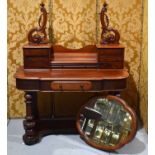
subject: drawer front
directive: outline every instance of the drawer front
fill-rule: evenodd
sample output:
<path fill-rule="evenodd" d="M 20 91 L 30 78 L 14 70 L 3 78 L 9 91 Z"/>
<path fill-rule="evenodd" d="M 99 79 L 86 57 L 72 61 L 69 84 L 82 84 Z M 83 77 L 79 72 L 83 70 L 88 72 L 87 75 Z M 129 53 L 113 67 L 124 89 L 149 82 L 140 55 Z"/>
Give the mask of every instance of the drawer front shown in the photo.
<path fill-rule="evenodd" d="M 115 56 L 111 56 L 107 55 L 109 56 L 101 55 L 99 59 L 99 62 L 112 62 L 119 61 L 123 61 L 123 57 L 121 56 L 117 56 L 113 57 Z"/>
<path fill-rule="evenodd" d="M 119 61 L 121 62 L 107 62 L 99 63 L 99 68 L 106 69 L 123 69 L 124 68 L 124 64 L 123 61 Z"/>
<path fill-rule="evenodd" d="M 51 83 L 51 89 L 55 91 L 87 91 L 92 89 L 92 83 L 89 81 L 55 81 Z"/>
<path fill-rule="evenodd" d="M 27 69 L 35 69 L 44 68 L 48 68 L 50 67 L 49 62 L 50 64 L 50 49 L 42 48 L 37 49 L 33 48 L 34 49 L 28 48 L 23 48 L 24 52 L 24 68 Z"/>
<path fill-rule="evenodd" d="M 24 56 L 49 56 L 50 50 L 48 49 L 25 49 L 24 47 L 23 51 L 24 49 Z"/>
<path fill-rule="evenodd" d="M 49 68 L 49 58 L 48 57 L 44 57 L 40 56 L 41 57 L 36 56 L 38 57 L 25 57 L 24 62 L 24 68 L 27 69 L 33 69 L 31 68 L 35 69 L 44 68 Z"/>
<path fill-rule="evenodd" d="M 124 61 L 124 49 L 101 49 L 97 51 L 99 52 L 98 57 L 99 62 L 109 62 L 120 61 Z"/>
<path fill-rule="evenodd" d="M 106 48 L 104 49 L 98 49 L 98 53 L 99 51 L 102 56 L 102 54 L 115 56 L 122 55 L 123 52 L 124 54 L 124 48 L 107 48 L 109 49 Z"/>

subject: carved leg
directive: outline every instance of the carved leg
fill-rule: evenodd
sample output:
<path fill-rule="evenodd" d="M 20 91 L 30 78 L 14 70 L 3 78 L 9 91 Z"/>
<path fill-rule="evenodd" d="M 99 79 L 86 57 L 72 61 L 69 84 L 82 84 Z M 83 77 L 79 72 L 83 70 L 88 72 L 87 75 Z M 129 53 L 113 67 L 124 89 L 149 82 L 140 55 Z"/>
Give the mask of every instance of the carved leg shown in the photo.
<path fill-rule="evenodd" d="M 24 119 L 27 119 L 23 121 L 24 128 L 25 130 L 25 134 L 23 135 L 23 139 L 25 143 L 25 144 L 30 145 L 37 143 L 39 141 L 39 137 L 36 129 L 37 117 L 37 106 L 36 108 L 37 102 L 37 92 L 26 92 L 25 95 L 26 111 L 26 118 Z"/>

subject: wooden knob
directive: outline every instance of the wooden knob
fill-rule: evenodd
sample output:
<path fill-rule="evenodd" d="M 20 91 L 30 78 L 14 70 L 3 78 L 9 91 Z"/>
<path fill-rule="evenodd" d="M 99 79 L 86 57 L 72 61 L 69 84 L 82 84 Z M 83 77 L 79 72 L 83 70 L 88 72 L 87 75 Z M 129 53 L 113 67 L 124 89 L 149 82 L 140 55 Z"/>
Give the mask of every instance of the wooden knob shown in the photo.
<path fill-rule="evenodd" d="M 59 86 L 59 87 L 61 91 L 63 91 L 63 87 L 61 83 Z"/>
<path fill-rule="evenodd" d="M 81 90 L 84 91 L 84 86 L 82 85 L 80 85 Z"/>

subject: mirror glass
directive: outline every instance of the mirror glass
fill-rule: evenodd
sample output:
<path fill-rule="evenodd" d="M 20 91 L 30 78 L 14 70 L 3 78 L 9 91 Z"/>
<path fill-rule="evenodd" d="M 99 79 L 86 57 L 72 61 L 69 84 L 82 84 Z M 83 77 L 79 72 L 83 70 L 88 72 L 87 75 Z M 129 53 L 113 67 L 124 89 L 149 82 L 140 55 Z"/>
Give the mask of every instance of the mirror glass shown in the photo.
<path fill-rule="evenodd" d="M 84 106 L 81 109 L 79 115 L 79 124 L 80 130 L 82 133 L 84 137 L 84 139 L 98 145 L 109 146 L 115 146 L 124 141 L 129 137 L 132 131 L 132 127 L 134 122 L 136 122 L 132 120 L 134 119 L 130 113 L 124 106 L 125 105 L 121 103 L 121 100 L 115 100 L 116 97 L 108 99 L 108 98 L 99 97 L 91 100 Z"/>

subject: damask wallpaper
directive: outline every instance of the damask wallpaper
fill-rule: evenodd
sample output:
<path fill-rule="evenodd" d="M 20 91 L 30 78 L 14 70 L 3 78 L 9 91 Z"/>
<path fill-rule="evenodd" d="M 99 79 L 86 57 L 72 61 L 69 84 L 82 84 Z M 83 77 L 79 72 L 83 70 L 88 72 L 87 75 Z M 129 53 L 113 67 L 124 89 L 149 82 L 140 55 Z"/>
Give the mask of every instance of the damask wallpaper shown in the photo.
<path fill-rule="evenodd" d="M 101 26 L 99 22 L 98 14 L 103 4 L 104 0 L 47 0 L 43 0 L 46 5 L 48 9 L 49 15 L 49 22 L 48 33 L 52 41 L 56 44 L 60 44 L 70 48 L 79 48 L 89 44 L 94 44 L 99 41 L 100 34 L 100 30 Z M 125 55 L 125 67 L 130 71 L 130 77 L 128 83 L 128 89 L 121 96 L 126 99 L 130 105 L 139 111 L 138 93 L 140 73 L 140 59 L 142 47 L 142 0 L 107 0 L 109 7 L 108 12 L 110 19 L 110 25 L 118 29 L 121 35 L 121 43 L 126 46 Z M 8 0 L 8 83 L 9 113 L 10 117 L 23 117 L 25 114 L 25 108 L 23 96 L 23 93 L 15 88 L 15 82 L 14 75 L 16 70 L 19 66 L 23 64 L 22 57 L 22 47 L 27 41 L 27 33 L 30 28 L 37 24 L 37 18 L 39 14 L 39 4 L 41 0 Z M 40 98 L 44 98 L 43 96 Z"/>
<path fill-rule="evenodd" d="M 15 86 L 15 80 L 14 75 L 16 71 L 17 68 L 23 64 L 22 46 L 27 42 L 27 34 L 28 30 L 34 26 L 37 22 L 38 21 L 37 17 L 40 12 L 38 8 L 39 6 L 40 0 L 8 0 L 8 104 L 9 116 L 12 117 L 23 117 L 25 113 L 24 96 L 23 92 L 16 89 Z M 48 1 L 44 1 L 48 6 Z"/>
<path fill-rule="evenodd" d="M 148 1 L 146 0 L 144 0 L 144 6 L 143 23 L 143 36 L 141 59 L 141 64 L 140 81 L 140 85 L 139 89 L 140 97 L 140 110 L 141 118 L 144 124 L 144 126 L 147 130 L 148 126 Z"/>

